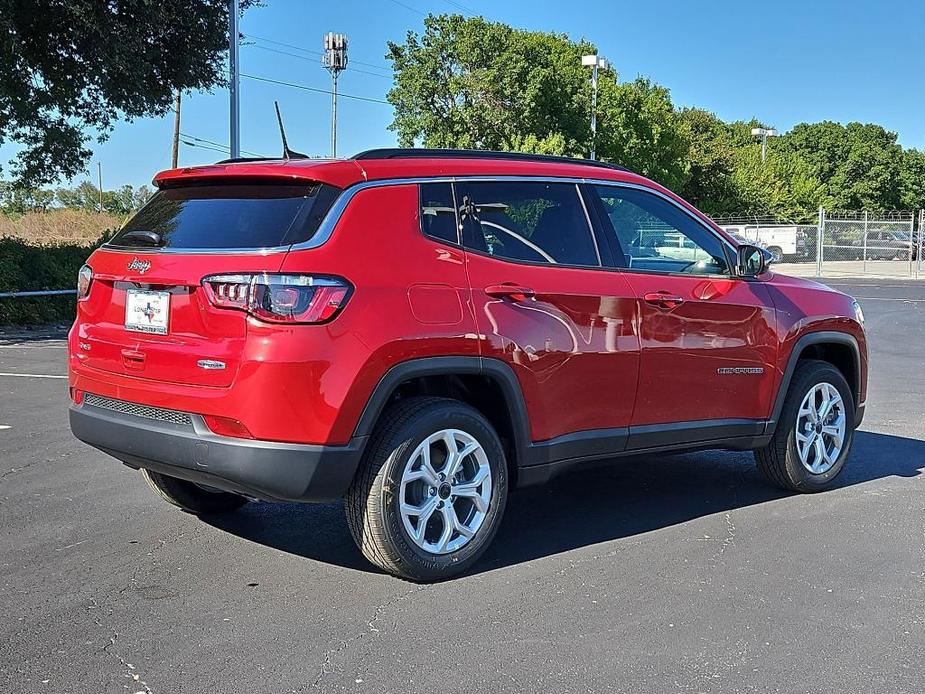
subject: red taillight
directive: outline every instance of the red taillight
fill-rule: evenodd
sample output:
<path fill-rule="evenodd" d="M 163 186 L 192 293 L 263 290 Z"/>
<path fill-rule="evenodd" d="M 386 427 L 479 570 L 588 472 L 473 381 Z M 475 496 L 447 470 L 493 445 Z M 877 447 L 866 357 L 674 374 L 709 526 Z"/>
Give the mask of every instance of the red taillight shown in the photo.
<path fill-rule="evenodd" d="M 84 394 L 81 390 L 71 387 L 70 390 L 71 399 L 75 404 L 79 405 L 82 403 Z"/>
<path fill-rule="evenodd" d="M 80 269 L 78 273 L 77 284 L 77 300 L 83 300 L 88 296 L 93 277 L 93 272 L 89 265 L 84 264 Z"/>
<path fill-rule="evenodd" d="M 202 284 L 209 301 L 216 307 L 243 310 L 264 321 L 287 323 L 322 323 L 333 319 L 346 302 L 352 289 L 350 284 L 341 278 L 311 275 L 262 274 L 215 275 L 204 278 Z"/>
<path fill-rule="evenodd" d="M 237 420 L 232 418 L 219 416 L 205 415 L 203 419 L 210 430 L 217 435 L 230 437 L 252 439 L 254 438 L 244 424 Z"/>

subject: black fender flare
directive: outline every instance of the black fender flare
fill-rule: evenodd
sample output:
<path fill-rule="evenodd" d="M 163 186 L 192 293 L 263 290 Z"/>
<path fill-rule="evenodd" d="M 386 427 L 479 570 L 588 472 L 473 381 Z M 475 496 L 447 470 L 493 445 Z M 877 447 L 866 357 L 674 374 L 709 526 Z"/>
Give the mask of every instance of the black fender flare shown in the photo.
<path fill-rule="evenodd" d="M 808 347 L 817 344 L 838 344 L 848 346 L 853 356 L 855 371 L 858 380 L 857 389 L 853 394 L 855 402 L 856 420 L 855 425 L 860 423 L 859 419 L 861 366 L 860 351 L 856 340 L 851 334 L 833 331 L 818 331 L 805 334 L 798 338 L 791 351 L 777 393 L 766 433 L 773 433 L 779 420 L 796 365 L 802 352 Z"/>
<path fill-rule="evenodd" d="M 389 399 L 399 384 L 413 378 L 432 376 L 475 375 L 487 376 L 499 385 L 504 396 L 511 421 L 514 437 L 515 454 L 518 462 L 522 462 L 531 442 L 528 413 L 520 384 L 510 365 L 497 359 L 472 356 L 445 356 L 416 358 L 398 363 L 388 370 L 373 389 L 354 430 L 354 438 L 370 436 Z"/>

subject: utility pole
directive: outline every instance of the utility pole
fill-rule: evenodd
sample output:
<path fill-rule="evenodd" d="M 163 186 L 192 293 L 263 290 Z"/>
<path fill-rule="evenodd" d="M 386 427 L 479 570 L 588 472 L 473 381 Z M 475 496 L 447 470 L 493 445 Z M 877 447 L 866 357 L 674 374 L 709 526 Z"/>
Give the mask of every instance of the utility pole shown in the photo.
<path fill-rule="evenodd" d="M 750 131 L 753 136 L 758 136 L 762 138 L 762 143 L 761 158 L 763 164 L 766 159 L 767 142 L 769 137 L 775 137 L 779 135 L 778 131 L 776 129 L 754 128 Z"/>
<path fill-rule="evenodd" d="M 332 109 L 331 146 L 332 158 L 336 158 L 337 122 L 337 88 L 339 73 L 346 69 L 348 60 L 347 51 L 348 40 L 346 35 L 329 32 L 323 37 L 324 52 L 322 56 L 322 64 L 332 75 Z"/>
<path fill-rule="evenodd" d="M 103 213 L 103 188 L 102 183 L 101 162 L 98 161 L 98 177 L 99 199 L 99 213 Z"/>
<path fill-rule="evenodd" d="M 181 93 L 180 89 L 176 89 L 174 106 L 175 114 L 173 139 L 172 156 L 172 168 L 175 169 L 178 167 L 178 161 L 180 137 L 180 119 L 181 97 Z"/>
<path fill-rule="evenodd" d="M 239 0 L 229 0 L 229 75 L 230 97 L 230 158 L 240 158 L 240 117 L 239 72 Z"/>
<path fill-rule="evenodd" d="M 592 67 L 592 75 L 591 79 L 592 91 L 591 118 L 591 137 L 590 160 L 596 160 L 596 154 L 597 105 L 598 79 L 598 72 L 599 68 L 606 69 L 608 65 L 606 59 L 595 54 L 582 56 L 582 65 Z"/>

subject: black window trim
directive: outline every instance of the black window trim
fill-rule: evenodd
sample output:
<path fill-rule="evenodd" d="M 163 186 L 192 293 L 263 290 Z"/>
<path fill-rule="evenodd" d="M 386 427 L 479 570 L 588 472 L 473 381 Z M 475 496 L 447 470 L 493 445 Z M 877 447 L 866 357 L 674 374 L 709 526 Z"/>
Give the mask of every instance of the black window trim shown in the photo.
<path fill-rule="evenodd" d="M 451 246 L 462 248 L 458 207 L 456 195 L 455 183 L 451 180 L 439 180 L 427 181 L 423 180 L 417 183 L 418 200 L 419 230 L 424 237 L 434 242 Z M 423 189 L 425 185 L 441 185 L 446 184 L 450 186 L 450 191 L 454 212 L 454 218 L 456 237 L 455 243 L 446 239 L 428 234 L 424 231 L 423 198 Z"/>
<path fill-rule="evenodd" d="M 718 278 L 727 279 L 743 279 L 736 274 L 735 267 L 736 250 L 729 241 L 688 209 L 671 198 L 652 188 L 637 184 L 615 181 L 587 180 L 583 182 L 589 197 L 593 203 L 597 232 L 610 245 L 613 255 L 611 268 L 616 271 L 669 276 Z M 637 190 L 644 192 L 667 202 L 685 215 L 720 242 L 729 270 L 729 274 L 705 273 L 690 273 L 629 267 L 620 263 L 618 259 L 625 257 L 616 233 L 611 234 L 607 232 L 601 219 L 600 201 L 595 199 L 594 188 L 598 186 Z"/>

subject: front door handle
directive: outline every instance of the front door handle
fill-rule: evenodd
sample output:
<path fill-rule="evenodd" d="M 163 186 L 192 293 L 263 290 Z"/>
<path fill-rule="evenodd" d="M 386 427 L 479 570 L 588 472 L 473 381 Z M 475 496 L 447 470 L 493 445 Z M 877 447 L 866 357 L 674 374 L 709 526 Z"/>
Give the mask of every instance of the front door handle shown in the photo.
<path fill-rule="evenodd" d="M 657 307 L 669 310 L 673 309 L 680 305 L 684 302 L 684 298 L 680 296 L 664 291 L 646 293 L 643 298 L 646 302 Z"/>
<path fill-rule="evenodd" d="M 497 285 L 492 285 L 485 288 L 485 293 L 495 298 L 508 298 L 514 301 L 522 301 L 535 296 L 535 291 L 531 288 L 511 283 L 505 283 Z"/>

